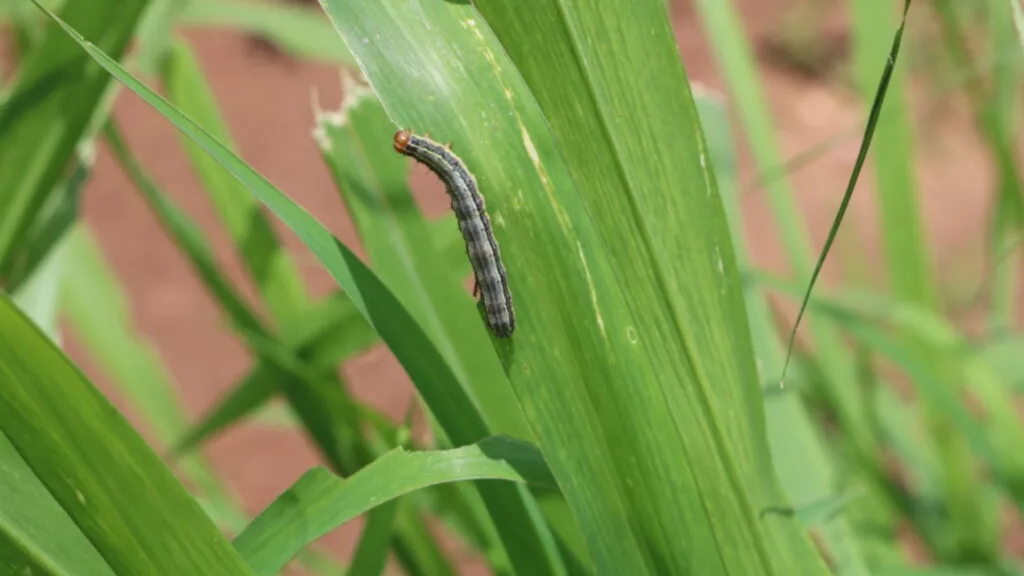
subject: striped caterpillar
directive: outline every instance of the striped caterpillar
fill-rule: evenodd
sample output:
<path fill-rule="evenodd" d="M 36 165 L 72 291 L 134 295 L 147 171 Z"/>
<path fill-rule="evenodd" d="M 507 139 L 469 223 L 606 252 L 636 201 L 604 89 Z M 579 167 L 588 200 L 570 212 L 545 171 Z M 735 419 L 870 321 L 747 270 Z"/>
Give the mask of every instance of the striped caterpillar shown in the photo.
<path fill-rule="evenodd" d="M 488 327 L 499 337 L 509 337 L 515 329 L 515 318 L 505 270 L 484 204 L 484 200 L 479 192 L 476 181 L 459 158 L 451 151 L 450 146 L 444 146 L 425 137 L 417 136 L 406 130 L 399 130 L 394 137 L 394 147 L 397 152 L 413 158 L 427 167 L 444 182 L 461 232 L 467 247 L 467 253 L 475 276 L 474 296 L 482 295 Z"/>

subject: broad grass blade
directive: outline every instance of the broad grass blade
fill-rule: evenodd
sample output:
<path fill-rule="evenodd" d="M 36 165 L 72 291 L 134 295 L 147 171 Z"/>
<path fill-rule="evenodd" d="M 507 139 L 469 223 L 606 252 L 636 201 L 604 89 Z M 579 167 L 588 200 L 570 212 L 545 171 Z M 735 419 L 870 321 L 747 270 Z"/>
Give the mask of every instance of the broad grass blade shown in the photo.
<path fill-rule="evenodd" d="M 252 573 L 169 470 L 102 395 L 38 329 L 4 297 L 0 295 L 0 370 L 5 384 L 0 389 L 0 429 L 49 492 L 93 545 L 115 574 L 152 574 L 243 575 Z"/>

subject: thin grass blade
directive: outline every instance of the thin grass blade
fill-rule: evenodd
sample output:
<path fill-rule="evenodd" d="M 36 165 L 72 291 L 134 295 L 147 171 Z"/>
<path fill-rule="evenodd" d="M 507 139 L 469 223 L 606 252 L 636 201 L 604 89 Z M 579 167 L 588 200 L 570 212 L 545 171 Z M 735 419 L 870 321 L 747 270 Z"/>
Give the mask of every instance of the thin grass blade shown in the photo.
<path fill-rule="evenodd" d="M 1009 387 L 981 355 L 974 354 L 961 335 L 941 317 L 912 303 L 896 301 L 877 295 L 847 290 L 836 296 L 810 298 L 810 306 L 831 318 L 855 336 L 862 336 L 866 345 L 896 362 L 911 374 L 911 381 L 925 402 L 930 404 L 953 421 L 957 430 L 966 437 L 974 451 L 991 466 L 1014 499 L 1017 506 L 1021 506 L 1024 483 L 1024 459 L 1014 447 L 1024 443 L 1024 428 L 1014 410 Z M 888 327 L 895 327 L 904 337 L 908 336 L 932 349 L 931 358 L 941 358 L 942 362 L 925 362 L 905 345 L 883 331 Z M 982 424 L 970 414 L 951 382 L 964 382 L 986 415 Z M 775 288 L 794 296 L 801 292 L 794 285 L 761 275 L 760 279 Z"/>
<path fill-rule="evenodd" d="M 828 449 L 799 397 L 794 394 L 777 394 L 764 397 L 769 443 L 776 472 L 794 507 L 799 509 L 815 502 L 829 501 L 840 479 L 828 454 Z M 726 110 L 720 102 L 706 94 L 695 97 L 708 143 L 709 154 L 723 198 L 739 266 L 747 267 L 749 258 L 746 254 L 738 192 L 736 188 L 736 165 Z M 766 385 L 770 377 L 781 372 L 784 351 L 764 292 L 754 285 L 747 285 L 744 290 L 751 335 L 757 360 L 759 383 Z M 855 534 L 846 518 L 838 516 L 824 522 L 818 527 L 835 566 L 836 573 L 842 575 L 867 575 L 867 566 Z"/>
<path fill-rule="evenodd" d="M 182 141 L 192 166 L 217 212 L 270 315 L 278 325 L 308 307 L 309 299 L 305 286 L 290 255 L 280 243 L 267 215 L 258 201 L 227 171 L 188 138 L 181 136 Z M 191 49 L 182 40 L 176 40 L 172 44 L 163 68 L 162 78 L 170 101 L 231 150 L 236 149 L 207 82 Z"/>
<path fill-rule="evenodd" d="M 52 250 L 63 240 L 78 216 L 81 192 L 89 178 L 95 158 L 80 149 L 69 176 L 57 185 L 49 195 L 32 227 L 28 233 L 21 249 L 16 253 L 7 278 L 7 291 L 13 293 L 18 291 L 20 284 L 28 279 L 35 271 L 35 267 L 44 262 Z"/>
<path fill-rule="evenodd" d="M 331 369 L 293 371 L 281 364 L 303 364 L 302 359 L 295 356 L 293 350 L 271 344 L 271 346 L 252 349 L 262 361 L 261 368 L 270 371 L 270 380 L 283 389 L 306 429 L 332 467 L 341 473 L 351 473 L 368 460 L 368 452 L 360 436 L 358 413 L 349 395 L 338 382 L 339 376 Z M 106 132 L 113 151 L 156 212 L 228 315 L 238 333 L 255 337 L 257 341 L 271 338 L 259 319 L 220 271 L 207 244 L 196 227 L 154 184 L 139 165 L 111 125 Z M 447 574 L 450 570 L 439 549 L 429 545 L 431 538 L 413 518 L 403 525 L 412 527 L 400 537 L 417 536 L 419 556 L 415 556 L 410 542 L 403 540 L 398 544 L 397 554 L 409 570 L 421 565 L 437 574 Z M 115 63 L 112 69 L 123 75 L 120 79 L 137 91 L 154 98 L 179 118 L 196 134 L 201 134 L 222 153 L 239 167 L 273 192 L 280 194 L 193 122 L 128 75 Z M 309 218 L 305 228 L 335 255 L 336 240 L 319 224 Z M 289 207 L 300 212 L 301 216 L 309 217 L 283 196 L 277 196 Z M 421 355 L 416 358 L 428 365 L 435 373 L 439 368 Z M 262 353 L 269 351 L 281 352 L 281 356 L 263 357 Z M 448 402 L 447 406 L 458 411 L 462 406 L 457 402 Z M 263 400 L 259 395 L 247 395 L 245 401 Z M 382 306 L 392 314 L 394 307 L 388 307 L 386 298 Z M 236 411 L 253 405 L 231 406 Z M 354 260 L 360 265 L 351 252 L 345 252 Z M 113 61 L 99 59 L 107 65 Z M 376 298 L 378 291 L 370 290 Z M 308 235 L 304 240 L 311 245 Z"/>
<path fill-rule="evenodd" d="M 886 73 L 888 85 L 881 103 L 877 83 L 878 64 L 886 55 L 886 43 L 893 20 L 893 7 L 889 3 L 870 0 L 856 0 L 851 5 L 853 21 L 853 64 L 864 103 L 879 109 L 876 124 L 872 129 L 878 135 L 867 136 L 874 145 L 873 161 L 884 252 L 888 267 L 889 286 L 899 299 L 913 301 L 935 309 L 939 304 L 918 203 L 912 136 L 906 97 L 906 66 L 895 66 L 899 47 L 894 45 L 887 56 L 894 62 L 891 71 Z M 900 29 L 904 26 L 910 2 L 906 2 Z"/>
<path fill-rule="evenodd" d="M 283 346 L 295 350 L 295 354 L 314 370 L 330 370 L 345 360 L 365 351 L 380 341 L 377 336 L 347 298 L 339 294 L 313 304 L 310 309 L 282 327 L 279 334 Z M 236 422 L 251 415 L 266 404 L 279 390 L 278 374 L 264 365 L 257 365 L 187 431 L 175 443 L 174 452 L 182 453 L 193 449 Z"/>
<path fill-rule="evenodd" d="M 388 502 L 367 513 L 367 521 L 347 573 L 350 576 L 377 576 L 383 572 L 386 564 L 390 535 L 400 501 L 396 499 Z"/>
<path fill-rule="evenodd" d="M 231 281 L 223 274 L 210 246 L 197 226 L 152 180 L 144 170 L 126 144 L 116 124 L 112 120 L 105 130 L 106 139 L 113 154 L 159 220 L 165 230 L 184 253 L 192 266 L 233 324 L 250 331 L 265 332 L 263 324 L 257 312 L 251 307 Z"/>
<path fill-rule="evenodd" d="M 797 331 L 816 281 L 843 219 L 867 156 L 884 102 L 902 43 L 902 38 L 910 5 L 910 0 L 905 0 L 902 18 L 894 39 L 873 101 L 856 161 L 840 206 L 814 269 L 794 325 L 790 333 L 786 356 L 780 383 L 784 382 Z"/>

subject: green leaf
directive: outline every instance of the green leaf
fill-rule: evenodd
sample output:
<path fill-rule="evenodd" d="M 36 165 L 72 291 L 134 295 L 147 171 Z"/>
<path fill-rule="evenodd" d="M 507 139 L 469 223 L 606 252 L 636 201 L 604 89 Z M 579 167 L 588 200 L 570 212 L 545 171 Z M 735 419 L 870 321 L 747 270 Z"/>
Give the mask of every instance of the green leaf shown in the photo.
<path fill-rule="evenodd" d="M 1018 394 L 1024 393 L 1024 336 L 1017 334 L 999 336 L 978 345 L 975 352 L 984 362 L 990 365 L 993 369 L 1012 391 Z"/>
<path fill-rule="evenodd" d="M 1016 412 L 1009 388 L 984 361 L 943 318 L 913 303 L 897 301 L 877 295 L 847 290 L 835 297 L 812 296 L 810 306 L 835 321 L 867 346 L 892 360 L 908 373 L 922 401 L 950 421 L 950 427 L 943 428 L 943 442 L 949 443 L 958 440 L 955 435 L 962 435 L 977 454 L 988 463 L 999 480 L 1011 494 L 1019 508 L 1024 509 L 1024 461 L 1018 447 L 1024 443 L 1024 428 Z M 958 393 L 958 382 L 964 382 L 986 415 L 982 423 L 969 413 Z M 920 352 L 886 333 L 884 327 L 896 327 L 905 341 L 909 338 L 931 348 L 926 362 Z M 791 295 L 800 294 L 800 288 L 759 275 L 760 280 Z M 992 538 L 992 525 L 981 529 L 976 521 L 972 526 L 979 539 Z M 973 467 L 965 465 L 963 473 L 973 473 Z"/>
<path fill-rule="evenodd" d="M 406 184 L 407 160 L 393 151 L 391 123 L 369 89 L 348 80 L 345 87 L 346 100 L 341 110 L 328 116 L 345 119 L 337 125 L 327 120 L 328 114 L 318 110 L 317 136 L 368 254 L 377 271 L 424 326 L 457 375 L 459 384 L 473 401 L 490 431 L 528 440 L 533 438 L 489 339 L 486 326 L 451 269 L 436 266 L 439 255 L 433 250 L 429 231 Z M 513 564 L 521 574 L 560 573 L 560 560 L 552 552 L 556 547 L 527 492 L 514 486 L 488 483 L 479 486 Z"/>
<path fill-rule="evenodd" d="M 312 368 L 328 370 L 345 360 L 367 350 L 380 340 L 347 298 L 338 293 L 311 305 L 309 309 L 284 324 L 279 333 L 281 340 Z M 234 423 L 252 414 L 274 396 L 279 388 L 279 373 L 264 365 L 258 364 L 237 383 L 175 443 L 175 452 L 181 453 L 191 450 Z"/>
<path fill-rule="evenodd" d="M 83 224 L 74 228 L 68 240 L 62 299 L 62 308 L 78 338 L 92 359 L 117 386 L 144 420 L 158 443 L 168 444 L 187 426 L 184 408 L 175 393 L 174 382 L 159 358 L 151 342 L 133 328 L 125 296 L 113 271 L 105 260 L 89 230 Z M 243 513 L 200 456 L 194 455 L 179 462 L 179 469 L 194 487 L 194 493 L 202 497 L 205 508 L 219 525 L 230 532 L 239 531 L 246 521 Z"/>
<path fill-rule="evenodd" d="M 279 324 L 308 306 L 308 295 L 292 258 L 280 243 L 260 203 L 227 171 L 188 138 L 182 137 L 183 143 L 191 164 L 217 212 L 272 318 Z M 214 97 L 194 55 L 185 43 L 179 40 L 174 42 L 164 66 L 162 78 L 171 102 L 231 150 L 235 149 Z"/>
<path fill-rule="evenodd" d="M 928 439 L 921 412 L 913 404 L 899 397 L 898 393 L 887 387 L 880 387 L 877 392 L 878 416 L 879 425 L 890 446 L 899 459 L 901 465 L 906 471 L 908 481 L 913 483 L 917 497 L 923 501 L 938 500 L 941 496 L 939 484 L 938 463 L 935 445 Z"/>
<path fill-rule="evenodd" d="M 264 332 L 263 325 L 257 314 L 247 302 L 232 282 L 223 273 L 209 244 L 198 227 L 146 173 L 126 144 L 115 123 L 111 120 L 106 129 L 106 139 L 114 156 L 174 242 L 184 253 L 193 269 L 197 272 L 204 284 L 227 315 L 233 324 L 249 331 Z"/>
<path fill-rule="evenodd" d="M 282 388 L 299 415 L 306 429 L 315 440 L 326 458 L 339 470 L 355 470 L 357 458 L 352 448 L 359 442 L 352 400 L 337 382 L 333 367 L 317 370 L 291 370 L 279 364 L 303 364 L 290 348 L 279 346 L 271 340 L 271 345 L 252 349 L 261 362 L 247 387 L 238 389 L 244 396 L 232 398 L 228 413 L 213 413 L 220 419 L 213 424 L 226 425 L 225 417 L 237 418 L 269 397 L 266 385 L 271 383 Z M 197 227 L 148 176 L 128 149 L 114 126 L 109 124 L 107 136 L 114 154 L 143 195 L 167 231 L 181 248 L 212 294 L 230 318 L 235 329 L 246 337 L 251 346 L 256 342 L 270 339 L 266 328 L 232 283 L 221 271 L 208 244 Z M 208 426 L 202 433 L 207 434 L 212 431 Z M 272 352 L 274 357 L 267 357 L 266 352 Z"/>
<path fill-rule="evenodd" d="M 44 574 L 48 576 L 114 576 L 113 572 L 103 558 L 54 498 L 2 432 L 0 432 L 0 574 Z"/>
<path fill-rule="evenodd" d="M 0 4 L 0 21 L 12 30 L 13 38 L 12 47 L 16 53 L 12 55 L 11 62 L 18 62 L 22 56 L 28 53 L 38 45 L 42 39 L 45 20 L 39 17 L 38 11 L 34 7 L 26 3 L 15 0 L 2 0 Z M 63 0 L 54 0 L 47 3 L 50 10 L 57 11 L 64 4 Z"/>
<path fill-rule="evenodd" d="M 136 32 L 137 47 L 132 53 L 130 61 L 125 63 L 126 68 L 134 68 L 138 74 L 150 76 L 157 74 L 161 65 L 168 55 L 175 37 L 175 23 L 189 5 L 194 4 L 193 0 L 151 0 L 152 4 L 145 14 Z"/>
<path fill-rule="evenodd" d="M 991 96 L 976 112 L 985 122 L 985 133 L 999 174 L 998 193 L 1001 199 L 998 208 L 1021 208 L 1024 195 L 1017 153 L 1017 123 L 1020 116 L 1020 97 L 1022 81 L 1022 64 L 1024 54 L 1018 48 L 1024 48 L 1024 18 L 1019 3 L 1010 2 L 1009 13 L 1001 3 L 993 3 L 989 8 L 989 24 L 992 40 L 992 51 L 1000 57 L 1008 57 L 1006 61 L 994 67 Z M 1017 297 L 1020 281 L 1015 264 L 1001 260 L 995 264 L 999 276 L 990 313 L 990 329 L 998 329 L 1013 325 L 1018 308 Z M 1012 249 L 1020 240 L 1021 225 L 1014 226 L 1013 218 L 995 217 L 997 247 Z"/>
<path fill-rule="evenodd" d="M 219 0 L 190 1 L 179 22 L 189 27 L 206 28 L 226 28 L 240 30 L 265 37 L 281 48 L 297 57 L 314 59 L 333 64 L 354 65 L 351 56 L 330 25 L 320 12 L 309 8 L 284 4 L 270 0 L 259 1 Z"/>
<path fill-rule="evenodd" d="M 25 239 L 9 269 L 7 280 L 7 290 L 12 293 L 17 291 L 21 283 L 29 279 L 39 265 L 43 263 L 50 254 L 65 237 L 73 223 L 78 218 L 80 194 L 91 174 L 94 158 L 80 152 L 75 161 L 70 175 L 63 181 L 56 185 L 45 201 L 36 220 L 27 234 Z"/>
<path fill-rule="evenodd" d="M 343 88 L 347 98 L 341 109 L 329 114 L 318 110 L 317 139 L 374 268 L 425 328 L 455 371 L 468 396 L 473 397 L 490 430 L 527 440 L 532 436 L 488 337 L 484 322 L 453 270 L 435 265 L 440 256 L 434 249 L 428 226 L 420 213 L 406 184 L 408 160 L 392 150 L 392 125 L 380 104 L 368 88 L 348 80 Z M 328 117 L 344 118 L 343 122 L 333 124 Z"/>
<path fill-rule="evenodd" d="M 804 297 L 789 337 L 787 352 L 787 359 L 784 365 L 781 379 L 784 383 L 786 369 L 800 323 L 819 274 L 831 248 L 850 202 L 872 141 L 875 129 L 885 101 L 902 42 L 902 37 L 911 0 L 905 0 L 902 20 L 897 30 L 880 80 L 877 87 L 857 157 L 842 200 L 812 274 Z"/>
<path fill-rule="evenodd" d="M 660 2 L 611 2 L 598 9 L 583 2 L 539 2 L 524 11 L 502 2 L 474 2 L 488 23 L 470 5 L 409 0 L 384 5 L 346 0 L 322 2 L 395 124 L 455 144 L 486 198 L 519 316 L 513 351 L 499 343 L 514 388 L 583 532 L 597 572 L 640 574 L 675 571 L 823 571 L 820 559 L 796 522 L 757 522 L 757 509 L 784 498 L 776 486 L 763 443 L 763 416 L 729 240 L 715 189 L 704 167 L 698 125 L 664 9 Z M 706 514 L 709 509 L 720 511 L 713 524 Z M 722 555 L 720 548 L 744 552 Z"/>
<path fill-rule="evenodd" d="M 318 467 L 308 472 L 259 516 L 235 541 L 235 546 L 259 574 L 274 574 L 299 550 L 314 540 L 363 513 L 402 495 L 436 484 L 469 480 L 502 480 L 554 486 L 554 481 L 540 452 L 530 444 L 503 437 L 490 437 L 477 444 L 446 451 L 407 452 L 399 447 L 347 479 L 341 479 Z"/>
<path fill-rule="evenodd" d="M 67 270 L 64 281 L 62 308 L 68 316 L 72 326 L 92 358 L 121 389 L 134 406 L 145 415 L 146 421 L 158 439 L 165 440 L 171 437 L 186 423 L 183 406 L 174 393 L 174 385 L 169 374 L 160 361 L 152 343 L 143 338 L 133 329 L 128 304 L 116 276 L 105 260 L 91 232 L 83 225 L 77 225 L 69 241 Z"/>
<path fill-rule="evenodd" d="M 0 132 L 5 136 L 0 142 L 0 271 L 9 266 L 9 260 L 20 245 L 46 199 L 65 171 L 109 80 L 55 25 L 47 26 L 46 39 L 24 60 L 17 83 L 0 108 Z M 119 59 L 147 3 L 143 0 L 98 0 L 94 2 L 71 2 L 63 11 L 63 16 L 105 52 Z"/>
<path fill-rule="evenodd" d="M 173 452 L 179 455 L 193 450 L 222 431 L 252 415 L 260 408 L 268 403 L 279 392 L 278 374 L 261 365 L 252 371 L 231 387 L 229 391 L 195 424 L 188 429 L 174 445 Z"/>
<path fill-rule="evenodd" d="M 850 490 L 845 493 L 840 495 L 813 502 L 795 509 L 795 513 L 805 525 L 813 526 L 819 524 L 825 523 L 832 519 L 843 511 L 852 502 L 863 495 L 863 492 L 859 490 Z"/>
<path fill-rule="evenodd" d="M 367 521 L 347 573 L 350 576 L 377 576 L 382 573 L 385 567 L 389 545 L 389 539 L 399 503 L 397 499 L 388 502 L 367 513 Z"/>
<path fill-rule="evenodd" d="M 114 155 L 125 169 L 176 244 L 182 248 L 192 265 L 216 300 L 227 313 L 236 331 L 247 336 L 251 345 L 254 339 L 269 339 L 267 330 L 252 308 L 243 299 L 238 290 L 220 269 L 208 244 L 197 227 L 148 176 L 128 149 L 114 126 L 110 123 L 106 132 Z M 325 370 L 316 371 L 310 370 L 291 371 L 298 379 L 281 377 L 290 371 L 279 366 L 280 362 L 302 364 L 290 349 L 274 345 L 269 348 L 278 353 L 275 358 L 265 358 L 266 347 L 254 350 L 263 367 L 271 371 L 272 377 L 281 386 L 300 415 L 306 428 L 324 450 L 325 455 L 336 466 L 341 466 L 338 448 L 352 443 L 355 434 L 352 430 L 353 423 L 334 425 L 340 414 L 351 413 L 350 400 L 340 387 L 330 383 L 337 377 Z"/>
<path fill-rule="evenodd" d="M 906 98 L 906 66 L 895 66 L 899 46 L 895 43 L 887 53 L 886 47 L 894 20 L 892 3 L 869 0 L 856 0 L 850 4 L 853 23 L 853 65 L 862 97 L 877 125 L 875 131 L 873 160 L 884 254 L 888 265 L 889 287 L 899 299 L 917 302 L 929 308 L 937 308 L 939 303 L 918 202 L 911 126 Z M 887 66 L 888 98 L 877 89 L 880 64 L 888 57 L 894 63 Z M 910 2 L 906 2 L 900 29 L 904 26 Z"/>
<path fill-rule="evenodd" d="M 4 297 L 0 297 L 0 377 L 5 383 L 0 389 L 0 428 L 37 477 L 117 574 L 251 574 L 247 567 L 172 474 L 112 406 L 40 332 Z"/>
<path fill-rule="evenodd" d="M 1024 9 L 1021 8 L 1020 4 L 1013 0 L 1008 0 L 1012 11 L 1013 22 L 1022 51 L 1024 53 Z"/>
<path fill-rule="evenodd" d="M 64 24 L 64 30 L 106 69 L 157 109 L 212 154 L 253 192 L 279 214 L 326 265 L 354 302 L 356 308 L 378 331 L 403 344 L 391 347 L 404 362 L 410 375 L 437 384 L 432 390 L 440 394 L 435 401 L 452 415 L 447 419 L 457 424 L 456 431 L 465 443 L 486 433 L 479 421 L 465 416 L 472 413 L 469 402 L 457 389 L 444 387 L 453 380 L 449 369 L 408 314 L 373 274 L 323 227 L 189 119 L 126 72 L 115 62 Z M 287 386 L 293 406 L 302 409 L 303 422 L 333 466 L 343 470 L 359 463 L 352 457 L 360 439 L 355 431 L 357 423 L 336 417 L 348 401 L 338 386 L 325 377 L 302 386 Z M 169 219 L 168 229 L 174 233 L 206 280 L 210 282 L 242 332 L 263 336 L 264 332 L 227 283 L 223 282 L 197 230 L 152 184 L 116 138 L 111 139 L 139 187 L 152 197 L 162 216 Z M 402 523 L 407 537 L 395 550 L 407 568 L 440 575 L 450 573 L 450 568 L 428 532 L 415 518 Z"/>
<path fill-rule="evenodd" d="M 764 401 L 767 421 L 768 436 L 774 467 L 793 506 L 799 509 L 817 502 L 828 501 L 841 481 L 822 437 L 797 394 L 765 395 Z M 749 263 L 742 231 L 743 225 L 736 182 L 736 163 L 725 105 L 706 94 L 697 97 L 696 102 L 708 141 L 709 155 L 721 190 L 739 265 L 744 268 Z M 751 335 L 757 360 L 759 382 L 775 388 L 774 375 L 781 373 L 784 355 L 765 292 L 757 286 L 747 285 L 744 290 Z M 868 573 L 861 548 L 847 519 L 842 516 L 828 519 L 818 527 L 839 575 L 860 575 Z"/>
<path fill-rule="evenodd" d="M 774 117 L 767 105 L 768 99 L 758 77 L 758 65 L 732 0 L 700 0 L 696 6 L 729 90 L 730 102 L 738 114 L 747 144 L 760 174 L 774 174 L 781 164 L 780 146 L 775 135 Z M 821 392 L 836 415 L 852 452 L 872 459 L 879 450 L 856 379 L 852 359 L 838 331 L 827 323 L 812 317 L 803 335 L 815 344 L 815 355 L 823 375 Z M 805 221 L 796 204 L 796 194 L 782 176 L 767 181 L 768 198 L 789 266 L 798 278 L 805 279 L 811 276 L 812 248 Z"/>
<path fill-rule="evenodd" d="M 386 565 L 390 538 L 396 518 L 396 514 L 401 501 L 397 498 L 388 501 L 367 513 L 366 523 L 348 569 L 347 574 L 351 576 L 377 576 L 382 573 Z M 415 405 L 411 403 L 402 427 L 397 427 L 393 440 L 398 445 L 407 448 L 410 440 L 409 420 Z"/>
<path fill-rule="evenodd" d="M 81 37 L 68 26 L 65 31 L 109 72 L 212 154 L 299 235 L 301 239 L 325 265 L 352 300 L 357 309 L 384 338 L 414 381 L 421 385 L 436 384 L 440 397 L 436 405 L 445 407 L 453 416 L 447 420 L 456 425 L 456 430 L 448 432 L 454 437 L 472 437 L 482 429 L 477 419 L 464 416 L 473 413 L 468 400 L 446 385 L 454 380 L 450 369 L 409 314 L 373 273 L 346 247 L 336 240 L 323 226 L 166 101 L 122 69 L 119 65 Z"/>
<path fill-rule="evenodd" d="M 60 333 L 59 319 L 60 288 L 66 261 L 66 233 L 55 241 L 55 246 L 34 268 L 33 274 L 21 285 L 19 290 L 12 295 L 15 304 L 32 319 L 49 338 L 59 346 L 62 341 Z"/>

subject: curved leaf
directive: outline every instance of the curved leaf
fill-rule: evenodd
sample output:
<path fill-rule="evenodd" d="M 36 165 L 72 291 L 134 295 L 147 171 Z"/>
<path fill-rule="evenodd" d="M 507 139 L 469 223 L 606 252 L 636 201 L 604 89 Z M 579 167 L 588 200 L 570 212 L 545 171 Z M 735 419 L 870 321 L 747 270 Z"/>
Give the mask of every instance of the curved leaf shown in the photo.
<path fill-rule="evenodd" d="M 540 452 L 530 444 L 505 437 L 490 437 L 477 444 L 446 451 L 408 452 L 400 448 L 393 450 L 347 479 L 340 479 L 320 467 L 309 471 L 260 515 L 235 541 L 235 546 L 259 574 L 273 575 L 306 545 L 361 514 L 405 494 L 436 484 L 469 480 L 502 480 L 550 486 L 556 485 Z"/>

